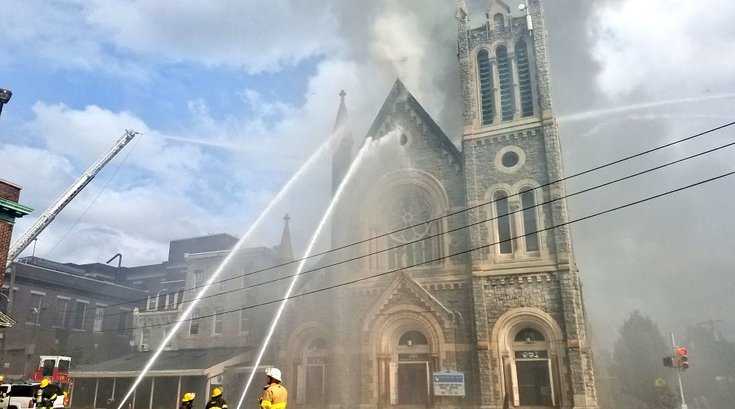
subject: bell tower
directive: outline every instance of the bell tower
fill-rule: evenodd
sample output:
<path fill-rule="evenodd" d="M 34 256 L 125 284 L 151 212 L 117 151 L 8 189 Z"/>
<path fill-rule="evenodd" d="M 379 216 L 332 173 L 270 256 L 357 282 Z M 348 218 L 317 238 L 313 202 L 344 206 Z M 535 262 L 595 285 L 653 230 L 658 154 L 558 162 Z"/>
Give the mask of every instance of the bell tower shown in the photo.
<path fill-rule="evenodd" d="M 587 339 L 579 273 L 574 261 L 563 187 L 562 157 L 557 126 L 552 106 L 546 31 L 544 26 L 542 0 L 513 1 L 514 8 L 500 0 L 490 0 L 483 25 L 470 28 L 469 11 L 464 0 L 457 0 L 458 53 L 463 109 L 463 149 L 467 205 L 474 208 L 468 215 L 473 252 L 471 260 L 480 378 L 480 405 L 487 408 L 514 406 L 551 406 L 563 408 L 597 408 L 591 352 Z"/>

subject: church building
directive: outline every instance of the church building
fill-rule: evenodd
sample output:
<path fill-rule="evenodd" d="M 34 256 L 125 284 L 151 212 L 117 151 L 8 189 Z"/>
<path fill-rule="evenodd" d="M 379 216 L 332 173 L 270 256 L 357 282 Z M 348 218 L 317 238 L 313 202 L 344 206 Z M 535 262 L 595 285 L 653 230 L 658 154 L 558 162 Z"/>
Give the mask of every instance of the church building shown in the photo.
<path fill-rule="evenodd" d="M 365 138 L 393 138 L 388 149 L 357 170 L 348 182 L 333 223 L 332 245 L 340 250 L 323 257 L 316 265 L 324 270 L 302 278 L 301 292 L 347 283 L 351 285 L 292 301 L 275 340 L 274 363 L 282 369 L 290 389 L 289 404 L 307 408 L 466 407 L 493 408 L 598 408 L 591 352 L 587 339 L 579 271 L 575 265 L 564 197 L 561 147 L 552 104 L 549 61 L 541 0 L 529 0 L 518 13 L 500 0 L 490 1 L 484 25 L 470 28 L 468 8 L 459 0 L 456 14 L 463 123 L 462 136 L 447 137 L 400 80 L 395 83 Z M 347 124 L 344 93 L 334 129 L 340 139 L 333 152 L 333 191 L 337 191 L 362 142 L 355 142 Z M 451 140 L 461 140 L 461 151 Z"/>

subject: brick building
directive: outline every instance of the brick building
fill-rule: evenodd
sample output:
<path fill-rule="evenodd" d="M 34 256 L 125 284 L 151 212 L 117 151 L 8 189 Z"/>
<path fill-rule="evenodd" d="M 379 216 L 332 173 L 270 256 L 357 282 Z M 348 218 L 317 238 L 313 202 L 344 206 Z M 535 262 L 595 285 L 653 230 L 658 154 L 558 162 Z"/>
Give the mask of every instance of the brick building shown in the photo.
<path fill-rule="evenodd" d="M 95 264 L 82 266 L 58 263 L 38 258 L 28 257 L 14 261 L 9 269 L 12 279 L 4 283 L 3 292 L 8 295 L 2 299 L 0 307 L 14 317 L 17 325 L 3 331 L 1 349 L 4 375 L 9 378 L 29 377 L 37 368 L 40 355 L 62 355 L 73 356 L 72 365 L 101 361 L 130 351 L 130 345 L 133 308 L 138 304 L 143 305 L 144 291 L 117 284 L 111 278 L 116 276 L 117 268 Z M 14 287 L 10 295 L 10 284 Z"/>
<path fill-rule="evenodd" d="M 15 219 L 31 213 L 32 209 L 18 203 L 20 194 L 21 187 L 10 182 L 0 179 L 0 279 L 0 287 L 3 282 L 11 240 Z M 5 312 L 0 312 L 0 327 L 8 327 L 13 325 L 14 321 L 4 313 L 8 311 L 2 310 Z"/>

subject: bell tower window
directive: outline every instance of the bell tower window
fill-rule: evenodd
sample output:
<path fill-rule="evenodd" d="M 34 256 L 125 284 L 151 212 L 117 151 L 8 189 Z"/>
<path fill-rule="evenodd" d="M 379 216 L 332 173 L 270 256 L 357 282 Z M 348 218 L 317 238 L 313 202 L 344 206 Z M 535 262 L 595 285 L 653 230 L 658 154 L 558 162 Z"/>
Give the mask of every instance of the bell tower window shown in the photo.
<path fill-rule="evenodd" d="M 501 254 L 510 254 L 513 252 L 513 248 L 511 234 L 511 222 L 509 214 L 509 203 L 507 194 L 504 192 L 497 192 L 494 197 L 495 204 L 498 248 Z"/>
<path fill-rule="evenodd" d="M 493 123 L 495 112 L 494 102 L 493 79 L 492 65 L 490 61 L 488 50 L 481 50 L 477 56 L 478 73 L 480 89 L 481 110 L 482 124 L 484 125 L 488 125 Z"/>
<path fill-rule="evenodd" d="M 532 189 L 521 191 L 521 199 L 523 222 L 525 246 L 525 251 L 539 251 L 539 239 L 538 228 L 537 211 L 534 193 Z"/>
<path fill-rule="evenodd" d="M 498 69 L 500 99 L 501 121 L 509 121 L 513 119 L 515 106 L 513 94 L 513 76 L 511 66 L 511 61 L 509 56 L 507 47 L 503 45 L 496 48 L 496 57 Z"/>
<path fill-rule="evenodd" d="M 523 40 L 517 42 L 515 47 L 517 63 L 517 74 L 520 98 L 521 117 L 526 117 L 533 116 L 534 112 L 530 68 L 527 43 Z"/>

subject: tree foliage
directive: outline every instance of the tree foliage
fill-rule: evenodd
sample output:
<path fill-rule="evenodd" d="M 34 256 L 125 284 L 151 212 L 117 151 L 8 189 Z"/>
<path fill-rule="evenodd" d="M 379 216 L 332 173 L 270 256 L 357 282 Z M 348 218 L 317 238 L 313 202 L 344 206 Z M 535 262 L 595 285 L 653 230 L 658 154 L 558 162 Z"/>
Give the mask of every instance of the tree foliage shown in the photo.
<path fill-rule="evenodd" d="M 656 323 L 646 316 L 641 315 L 639 311 L 634 311 L 620 328 L 620 337 L 615 345 L 613 371 L 617 381 L 619 398 L 628 401 L 634 400 L 640 402 L 650 409 L 672 409 L 676 407 L 675 397 L 671 407 L 673 394 L 668 386 L 664 387 L 656 386 L 656 379 L 668 380 L 672 374 L 670 369 L 663 367 L 662 358 L 672 352 L 665 339 L 660 332 Z"/>

